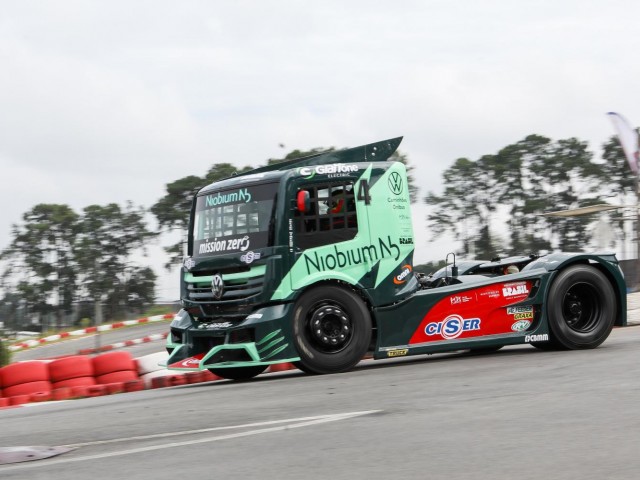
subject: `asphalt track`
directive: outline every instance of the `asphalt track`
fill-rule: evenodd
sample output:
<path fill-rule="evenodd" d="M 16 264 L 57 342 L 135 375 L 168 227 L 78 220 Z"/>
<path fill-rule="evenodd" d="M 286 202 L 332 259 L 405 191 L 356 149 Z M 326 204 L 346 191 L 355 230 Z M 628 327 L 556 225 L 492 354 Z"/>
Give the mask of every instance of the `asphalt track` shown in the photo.
<path fill-rule="evenodd" d="M 493 354 L 477 356 L 462 353 L 362 362 L 354 371 L 340 375 L 310 376 L 293 371 L 265 375 L 246 383 L 222 381 L 56 403 L 46 403 L 0 411 L 1 446 L 74 446 L 75 450 L 53 458 L 0 467 L 1 479 L 173 479 L 177 478 L 346 479 L 514 479 L 636 479 L 640 470 L 640 416 L 637 411 L 640 405 L 640 326 L 615 329 L 609 339 L 597 350 L 543 353 L 527 345 L 505 348 Z"/>

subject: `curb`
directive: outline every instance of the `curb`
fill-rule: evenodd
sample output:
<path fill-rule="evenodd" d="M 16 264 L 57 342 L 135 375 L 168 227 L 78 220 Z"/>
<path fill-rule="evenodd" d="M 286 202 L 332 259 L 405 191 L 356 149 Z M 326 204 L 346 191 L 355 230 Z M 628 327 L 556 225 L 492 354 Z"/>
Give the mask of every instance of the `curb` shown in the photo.
<path fill-rule="evenodd" d="M 67 338 L 77 336 L 81 336 L 93 333 L 102 332 L 135 325 L 150 323 L 173 319 L 176 314 L 165 314 L 139 318 L 139 319 L 117 322 L 112 324 L 96 326 L 53 335 L 36 340 L 29 340 L 8 346 L 8 349 L 13 352 L 35 347 Z M 143 343 L 142 341 L 137 343 Z"/>
<path fill-rule="evenodd" d="M 116 343 L 95 348 L 82 349 L 77 352 L 78 355 L 87 355 L 97 353 L 101 353 L 112 350 L 136 345 L 160 340 L 166 339 L 168 332 L 167 333 L 155 334 L 136 339 Z"/>

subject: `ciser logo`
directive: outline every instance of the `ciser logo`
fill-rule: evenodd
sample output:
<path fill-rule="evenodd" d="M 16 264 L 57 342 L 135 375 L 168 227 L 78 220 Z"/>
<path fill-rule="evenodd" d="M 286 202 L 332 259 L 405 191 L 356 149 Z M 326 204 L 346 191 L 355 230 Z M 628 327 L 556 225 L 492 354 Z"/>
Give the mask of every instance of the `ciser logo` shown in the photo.
<path fill-rule="evenodd" d="M 475 318 L 465 319 L 455 313 L 446 317 L 442 322 L 430 322 L 425 328 L 426 335 L 430 336 L 439 335 L 447 340 L 456 338 L 464 332 L 478 330 L 480 330 L 481 322 L 481 318 Z"/>

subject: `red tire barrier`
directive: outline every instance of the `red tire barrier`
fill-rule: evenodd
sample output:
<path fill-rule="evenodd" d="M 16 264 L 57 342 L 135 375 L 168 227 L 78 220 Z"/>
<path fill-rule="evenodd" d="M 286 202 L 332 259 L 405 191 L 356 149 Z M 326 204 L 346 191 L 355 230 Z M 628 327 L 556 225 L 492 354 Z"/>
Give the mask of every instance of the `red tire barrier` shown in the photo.
<path fill-rule="evenodd" d="M 129 352 L 119 351 L 112 351 L 97 356 L 93 358 L 94 374 L 97 377 L 110 373 L 119 371 L 130 370 L 137 371 L 134 360 Z"/>
<path fill-rule="evenodd" d="M 131 380 L 127 382 L 124 383 L 124 388 L 125 392 L 132 392 L 144 390 L 144 383 L 142 380 L 138 379 L 139 380 Z"/>
<path fill-rule="evenodd" d="M 11 386 L 4 389 L 5 396 L 9 397 L 20 396 L 24 395 L 28 396 L 34 393 L 38 393 L 43 392 L 50 393 L 52 389 L 52 385 L 49 381 L 42 380 L 24 383 Z"/>
<path fill-rule="evenodd" d="M 71 398 L 72 398 L 72 388 L 70 387 L 60 387 L 62 388 L 57 388 L 51 391 L 51 399 L 54 400 L 67 400 Z"/>
<path fill-rule="evenodd" d="M 203 370 L 202 373 L 204 373 L 204 380 L 205 382 L 212 381 L 220 380 L 223 378 L 214 374 L 208 370 Z"/>
<path fill-rule="evenodd" d="M 188 372 L 184 375 L 188 384 L 200 383 L 205 381 L 205 376 L 203 371 L 191 371 L 193 372 Z"/>
<path fill-rule="evenodd" d="M 15 396 L 9 397 L 9 400 L 10 406 L 22 405 L 23 404 L 29 403 L 29 395 L 19 395 Z"/>
<path fill-rule="evenodd" d="M 278 372 L 291 370 L 297 368 L 291 363 L 281 363 L 279 364 L 273 364 L 268 367 L 268 371 L 271 372 Z"/>
<path fill-rule="evenodd" d="M 36 392 L 38 393 L 34 393 L 29 396 L 29 401 L 32 402 L 43 402 L 52 400 L 52 396 L 51 392 Z"/>
<path fill-rule="evenodd" d="M 30 383 L 38 381 L 49 381 L 48 363 L 40 361 L 26 361 L 11 364 L 0 369 L 0 384 L 4 388 L 20 384 Z M 6 393 L 5 396 L 12 396 Z"/>
<path fill-rule="evenodd" d="M 159 388 L 163 388 L 168 386 L 168 376 L 159 376 L 161 377 L 156 377 L 151 379 L 151 387 L 152 389 Z"/>
<path fill-rule="evenodd" d="M 168 375 L 167 380 L 168 386 L 176 386 L 183 385 L 187 384 L 187 380 L 184 374 L 176 374 L 174 375 Z"/>
<path fill-rule="evenodd" d="M 9 407 L 10 405 L 10 399 L 7 397 L 1 397 L 0 400 L 0 408 L 5 407 Z"/>
<path fill-rule="evenodd" d="M 108 394 L 112 394 L 123 393 L 124 391 L 124 382 L 114 382 L 116 383 L 111 383 L 103 385 L 106 387 L 107 393 Z"/>
<path fill-rule="evenodd" d="M 72 388 L 78 386 L 86 386 L 84 387 L 96 385 L 96 381 L 94 377 L 89 376 L 87 377 L 81 377 L 64 380 L 56 382 L 52 385 L 54 389 L 65 387 L 70 387 Z"/>
<path fill-rule="evenodd" d="M 55 382 L 82 377 L 94 377 L 94 372 L 93 363 L 90 357 L 75 355 L 69 357 L 61 358 L 49 363 L 49 374 L 52 382 Z"/>
<path fill-rule="evenodd" d="M 95 377 L 98 384 L 104 384 L 120 382 L 124 383 L 131 380 L 138 380 L 139 378 L 138 374 L 136 370 L 126 370 L 122 371 L 116 371 Z"/>
<path fill-rule="evenodd" d="M 87 397 L 93 397 L 102 396 L 107 394 L 107 390 L 105 385 L 93 385 L 95 386 L 91 386 L 87 387 Z"/>
<path fill-rule="evenodd" d="M 71 398 L 83 398 L 87 396 L 87 391 L 89 387 L 90 386 L 82 385 L 77 385 L 79 386 L 75 386 L 71 387 Z"/>

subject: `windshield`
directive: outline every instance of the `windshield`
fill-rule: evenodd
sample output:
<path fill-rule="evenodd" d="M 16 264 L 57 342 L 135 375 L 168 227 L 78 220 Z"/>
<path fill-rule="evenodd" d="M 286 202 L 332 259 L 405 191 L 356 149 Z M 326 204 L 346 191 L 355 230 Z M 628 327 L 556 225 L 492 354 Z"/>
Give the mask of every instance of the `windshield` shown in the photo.
<path fill-rule="evenodd" d="M 234 252 L 240 252 L 269 246 L 269 229 L 278 183 L 271 183 L 209 193 L 197 198 L 193 230 L 193 256 L 224 254 Z"/>

